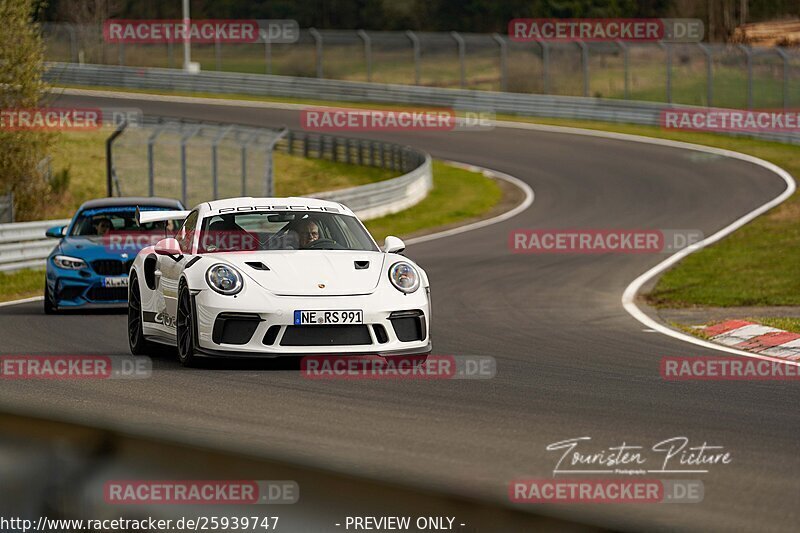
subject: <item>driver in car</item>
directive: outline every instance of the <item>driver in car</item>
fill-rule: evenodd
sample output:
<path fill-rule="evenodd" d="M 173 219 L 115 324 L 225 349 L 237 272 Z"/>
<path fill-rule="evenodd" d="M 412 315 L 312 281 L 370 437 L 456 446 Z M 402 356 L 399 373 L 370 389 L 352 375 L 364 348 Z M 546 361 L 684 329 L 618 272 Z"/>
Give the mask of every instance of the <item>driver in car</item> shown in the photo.
<path fill-rule="evenodd" d="M 97 236 L 104 236 L 109 233 L 113 226 L 111 220 L 105 217 L 98 220 L 95 224 L 95 228 Z"/>
<path fill-rule="evenodd" d="M 315 220 L 308 218 L 309 219 L 304 219 L 299 222 L 296 229 L 298 236 L 300 248 L 307 248 L 314 242 L 318 240 L 320 236 L 319 225 Z"/>

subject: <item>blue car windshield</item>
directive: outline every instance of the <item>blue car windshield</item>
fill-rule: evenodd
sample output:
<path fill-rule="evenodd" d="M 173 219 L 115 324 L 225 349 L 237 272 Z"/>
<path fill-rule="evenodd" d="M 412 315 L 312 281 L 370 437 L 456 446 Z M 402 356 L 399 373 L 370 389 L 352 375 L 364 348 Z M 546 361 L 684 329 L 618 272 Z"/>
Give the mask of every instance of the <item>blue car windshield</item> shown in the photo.
<path fill-rule="evenodd" d="M 171 222 L 155 222 L 139 225 L 136 221 L 136 206 L 118 206 L 116 207 L 104 207 L 83 210 L 78 214 L 70 232 L 70 236 L 103 236 L 114 233 L 147 232 L 157 232 L 175 231 Z M 139 206 L 140 211 L 157 211 L 170 210 L 168 208 L 153 206 Z"/>

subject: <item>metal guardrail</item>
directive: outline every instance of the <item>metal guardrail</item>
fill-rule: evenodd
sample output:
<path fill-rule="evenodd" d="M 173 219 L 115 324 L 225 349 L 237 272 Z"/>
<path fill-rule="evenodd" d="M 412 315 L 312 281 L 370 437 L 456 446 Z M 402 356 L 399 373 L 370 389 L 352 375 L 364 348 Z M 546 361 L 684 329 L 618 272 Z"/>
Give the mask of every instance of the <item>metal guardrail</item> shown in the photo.
<path fill-rule="evenodd" d="M 57 83 L 121 88 L 286 97 L 355 102 L 436 106 L 513 115 L 593 120 L 659 126 L 661 111 L 673 106 L 652 102 L 533 94 L 511 93 L 331 80 L 309 78 L 214 72 L 188 73 L 173 69 L 142 68 L 96 65 L 78 65 L 62 63 L 50 63 L 45 78 L 50 82 Z M 800 144 L 800 134 L 777 132 L 741 132 L 732 135 L 796 144 Z"/>
<path fill-rule="evenodd" d="M 54 248 L 56 244 L 55 240 L 45 237 L 45 231 L 51 227 L 67 225 L 70 219 L 27 222 L 8 224 L 0 224 L 0 271 L 12 271 L 39 266 Z"/>

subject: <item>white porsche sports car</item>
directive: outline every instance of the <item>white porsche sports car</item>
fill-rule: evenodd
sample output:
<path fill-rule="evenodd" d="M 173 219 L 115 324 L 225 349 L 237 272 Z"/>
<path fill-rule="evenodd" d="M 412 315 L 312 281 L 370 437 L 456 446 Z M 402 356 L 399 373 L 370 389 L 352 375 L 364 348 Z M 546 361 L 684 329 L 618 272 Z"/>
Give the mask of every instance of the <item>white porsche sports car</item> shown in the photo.
<path fill-rule="evenodd" d="M 406 356 L 424 355 L 430 353 L 430 288 L 425 271 L 401 254 L 405 245 L 397 237 L 387 237 L 382 252 L 366 229 L 351 210 L 339 203 L 309 198 L 247 198 L 206 202 L 189 211 L 143 211 L 136 214 L 140 223 L 170 220 L 183 221 L 176 234 L 140 251 L 130 269 L 128 328 L 129 343 L 132 354 L 147 354 L 156 342 L 177 347 L 178 359 L 189 366 L 200 356 L 262 357 L 312 354 Z"/>

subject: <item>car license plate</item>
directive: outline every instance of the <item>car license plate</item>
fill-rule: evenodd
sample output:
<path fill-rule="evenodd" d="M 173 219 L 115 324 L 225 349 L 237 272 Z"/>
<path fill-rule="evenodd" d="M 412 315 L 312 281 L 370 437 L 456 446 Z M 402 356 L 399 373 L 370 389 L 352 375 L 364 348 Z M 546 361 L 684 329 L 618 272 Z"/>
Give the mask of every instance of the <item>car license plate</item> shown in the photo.
<path fill-rule="evenodd" d="M 103 287 L 109 288 L 122 287 L 128 287 L 128 276 L 122 277 L 108 277 L 104 278 L 103 283 Z"/>
<path fill-rule="evenodd" d="M 294 313 L 294 325 L 320 325 L 343 324 L 359 324 L 363 323 L 363 310 L 296 310 Z"/>

